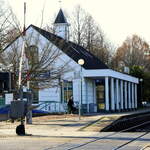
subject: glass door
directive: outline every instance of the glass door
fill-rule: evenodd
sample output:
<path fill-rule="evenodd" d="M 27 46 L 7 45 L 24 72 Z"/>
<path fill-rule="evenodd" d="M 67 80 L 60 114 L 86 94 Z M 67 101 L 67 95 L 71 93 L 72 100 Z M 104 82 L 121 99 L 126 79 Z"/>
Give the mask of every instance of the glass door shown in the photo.
<path fill-rule="evenodd" d="M 97 101 L 97 105 L 98 111 L 104 110 L 105 108 L 104 94 L 104 85 L 100 84 L 101 85 L 96 85 L 96 91 Z"/>

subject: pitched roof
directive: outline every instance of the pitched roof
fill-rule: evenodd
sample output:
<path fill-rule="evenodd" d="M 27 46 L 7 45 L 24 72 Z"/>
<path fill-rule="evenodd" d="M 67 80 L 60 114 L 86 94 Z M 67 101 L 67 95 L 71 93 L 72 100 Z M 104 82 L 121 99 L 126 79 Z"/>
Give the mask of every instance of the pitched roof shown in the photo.
<path fill-rule="evenodd" d="M 76 62 L 78 63 L 79 58 L 80 59 L 84 59 L 85 63 L 84 62 L 83 68 L 88 69 L 108 69 L 108 66 L 106 65 L 100 60 L 91 53 L 85 49 L 83 47 L 76 44 L 70 41 L 68 41 L 58 36 L 44 30 L 33 25 L 30 25 L 42 35 L 50 41 L 65 53 Z"/>
<path fill-rule="evenodd" d="M 79 58 L 80 59 L 84 59 L 85 63 L 84 62 L 83 68 L 88 69 L 108 69 L 108 66 L 106 65 L 99 59 L 91 53 L 85 49 L 83 47 L 76 44 L 70 41 L 68 41 L 56 35 L 42 29 L 33 25 L 31 25 L 25 30 L 27 30 L 31 27 L 32 27 L 37 31 L 43 36 L 51 42 L 57 47 L 62 50 L 62 51 L 76 62 L 78 63 Z M 12 43 L 20 37 L 19 35 L 17 38 L 8 45 L 6 46 L 4 50 L 8 48 Z"/>
<path fill-rule="evenodd" d="M 54 24 L 59 23 L 67 23 L 67 21 L 63 13 L 62 9 L 60 9 L 58 14 L 54 22 Z"/>

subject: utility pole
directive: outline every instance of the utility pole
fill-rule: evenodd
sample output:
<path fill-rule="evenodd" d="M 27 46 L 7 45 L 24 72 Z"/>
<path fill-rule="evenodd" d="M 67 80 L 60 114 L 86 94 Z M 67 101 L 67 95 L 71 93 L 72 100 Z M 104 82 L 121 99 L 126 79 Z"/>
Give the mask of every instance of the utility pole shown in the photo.
<path fill-rule="evenodd" d="M 24 3 L 24 22 L 23 33 L 23 37 L 22 35 L 23 39 L 23 42 L 21 52 L 21 54 L 19 66 L 19 75 L 18 84 L 19 94 L 20 102 L 23 102 L 23 92 L 22 79 L 22 74 L 23 62 L 25 51 L 25 19 L 26 7 L 26 3 Z M 22 115 L 21 118 L 21 124 L 16 127 L 16 133 L 19 135 L 25 135 L 25 131 L 24 120 L 24 115 Z M 21 103 L 24 105 L 23 110 L 24 108 L 23 112 L 25 111 L 25 107 L 24 103 Z M 15 108 L 14 106 L 13 110 L 16 109 L 17 109 L 19 108 Z M 17 105 L 15 106 L 17 107 Z"/>
<path fill-rule="evenodd" d="M 32 112 L 31 108 L 33 96 L 32 95 L 32 91 L 30 90 L 30 86 L 29 75 L 30 77 L 29 73 L 29 69 L 28 56 L 26 56 L 26 60 L 27 74 L 26 81 L 27 79 L 27 106 L 26 121 L 27 124 L 32 124 Z M 26 44 L 25 40 L 26 32 L 26 4 L 24 1 L 24 23 L 23 32 L 23 36 L 24 48 L 25 50 L 25 44 Z"/>
<path fill-rule="evenodd" d="M 24 22 L 22 38 L 23 39 L 21 53 L 20 61 L 19 66 L 19 74 L 18 85 L 20 101 L 13 101 L 11 105 L 11 109 L 10 111 L 11 117 L 16 119 L 21 118 L 21 124 L 16 127 L 16 133 L 19 135 L 23 135 L 27 134 L 25 133 L 24 118 L 26 114 L 27 122 L 28 123 L 32 123 L 32 112 L 30 111 L 32 103 L 32 99 L 31 92 L 29 94 L 30 89 L 29 84 L 29 68 L 27 56 L 25 62 L 26 60 L 27 74 L 27 95 L 28 95 L 27 99 L 27 103 L 26 104 L 23 100 L 23 93 L 22 78 L 22 74 L 23 62 L 25 57 L 25 53 L 26 41 L 25 43 L 26 29 L 25 25 L 26 17 L 25 19 L 26 13 L 26 4 L 24 1 Z"/>
<path fill-rule="evenodd" d="M 19 68 L 19 90 L 20 100 L 23 100 L 23 87 L 21 82 L 22 80 L 22 74 L 23 62 L 25 55 L 25 50 L 26 44 L 25 40 L 26 32 L 26 25 L 25 27 L 26 21 L 26 4 L 24 1 L 24 20 L 23 33 L 22 38 L 23 36 L 23 41 L 21 53 Z M 31 112 L 30 107 L 32 104 L 32 98 L 29 83 L 30 85 L 29 80 L 29 68 L 28 59 L 26 56 L 27 75 L 27 101 L 26 108 L 27 106 L 26 111 L 27 109 L 26 116 L 26 122 L 30 124 L 32 123 L 32 110 Z M 23 122 L 23 119 L 21 119 L 21 122 Z"/>

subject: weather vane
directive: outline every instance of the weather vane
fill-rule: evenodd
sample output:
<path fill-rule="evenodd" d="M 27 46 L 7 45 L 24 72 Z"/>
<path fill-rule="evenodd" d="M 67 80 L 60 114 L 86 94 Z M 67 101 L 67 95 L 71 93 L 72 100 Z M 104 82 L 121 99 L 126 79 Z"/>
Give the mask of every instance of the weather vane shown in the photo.
<path fill-rule="evenodd" d="M 62 0 L 61 0 L 58 1 L 60 6 L 61 8 Z"/>

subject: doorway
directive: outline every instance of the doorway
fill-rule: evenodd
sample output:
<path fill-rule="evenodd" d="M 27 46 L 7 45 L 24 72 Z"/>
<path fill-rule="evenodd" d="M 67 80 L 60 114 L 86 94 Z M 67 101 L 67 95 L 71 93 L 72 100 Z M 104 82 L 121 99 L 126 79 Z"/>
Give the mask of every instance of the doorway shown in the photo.
<path fill-rule="evenodd" d="M 105 89 L 104 84 L 104 80 L 100 79 L 101 80 L 97 80 L 95 81 L 96 85 L 96 91 L 97 105 L 97 111 L 100 112 L 105 110 L 105 98 L 104 91 Z"/>

